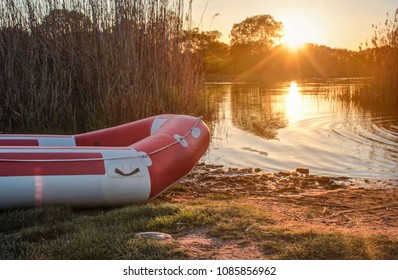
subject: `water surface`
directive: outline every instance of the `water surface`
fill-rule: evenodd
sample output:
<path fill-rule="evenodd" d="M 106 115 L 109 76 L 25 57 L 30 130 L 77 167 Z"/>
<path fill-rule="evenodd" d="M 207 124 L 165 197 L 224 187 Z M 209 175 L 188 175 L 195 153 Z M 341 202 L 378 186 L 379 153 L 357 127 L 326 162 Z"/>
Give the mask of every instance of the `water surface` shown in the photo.
<path fill-rule="evenodd" d="M 206 89 L 218 111 L 218 120 L 214 122 L 214 131 L 210 151 L 205 158 L 205 162 L 233 167 L 257 167 L 270 171 L 291 170 L 301 167 L 309 168 L 311 173 L 327 175 L 367 178 L 398 178 L 398 117 L 397 110 L 389 110 L 372 106 L 366 106 L 342 100 L 338 95 L 352 93 L 361 81 L 354 79 L 334 79 L 325 81 L 292 81 L 265 85 L 222 83 L 207 84 Z"/>

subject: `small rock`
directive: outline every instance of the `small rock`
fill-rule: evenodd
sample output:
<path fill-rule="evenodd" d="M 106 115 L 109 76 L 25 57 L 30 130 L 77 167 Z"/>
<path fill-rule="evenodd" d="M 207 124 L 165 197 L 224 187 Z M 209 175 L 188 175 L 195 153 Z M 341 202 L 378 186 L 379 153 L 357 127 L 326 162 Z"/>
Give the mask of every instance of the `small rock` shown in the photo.
<path fill-rule="evenodd" d="M 296 172 L 303 174 L 307 174 L 308 176 L 309 172 L 309 169 L 307 168 L 296 168 Z"/>
<path fill-rule="evenodd" d="M 172 239 L 172 237 L 170 234 L 159 232 L 141 232 L 134 235 L 136 236 L 134 237 L 139 238 L 144 238 L 158 240 L 163 240 Z"/>
<path fill-rule="evenodd" d="M 323 176 L 318 178 L 318 182 L 322 184 L 327 184 L 331 182 L 329 181 L 331 181 L 329 177 L 325 177 Z"/>
<path fill-rule="evenodd" d="M 212 172 L 215 174 L 220 174 L 225 173 L 227 172 L 223 169 L 217 169 Z"/>
<path fill-rule="evenodd" d="M 288 171 L 281 171 L 277 173 L 277 175 L 281 176 L 285 176 L 283 177 L 288 176 L 290 175 L 290 172 Z"/>
<path fill-rule="evenodd" d="M 253 170 L 257 173 L 261 172 L 263 170 L 260 168 L 256 168 Z"/>
<path fill-rule="evenodd" d="M 385 221 L 391 220 L 390 219 L 390 217 L 386 215 L 382 215 L 384 216 L 381 216 L 381 219 Z"/>

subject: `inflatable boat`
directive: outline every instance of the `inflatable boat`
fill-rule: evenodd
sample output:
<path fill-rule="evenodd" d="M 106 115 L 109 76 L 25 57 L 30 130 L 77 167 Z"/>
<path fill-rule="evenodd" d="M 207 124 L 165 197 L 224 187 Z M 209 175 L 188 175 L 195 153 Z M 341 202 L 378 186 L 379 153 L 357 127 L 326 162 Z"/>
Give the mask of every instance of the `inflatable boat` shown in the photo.
<path fill-rule="evenodd" d="M 154 198 L 189 173 L 207 150 L 210 142 L 209 129 L 200 118 L 182 115 L 161 115 L 114 127 L 76 135 L 0 135 L 0 208 L 30 207 L 52 205 L 65 205 L 73 207 L 93 207 L 116 206 L 145 202 Z"/>

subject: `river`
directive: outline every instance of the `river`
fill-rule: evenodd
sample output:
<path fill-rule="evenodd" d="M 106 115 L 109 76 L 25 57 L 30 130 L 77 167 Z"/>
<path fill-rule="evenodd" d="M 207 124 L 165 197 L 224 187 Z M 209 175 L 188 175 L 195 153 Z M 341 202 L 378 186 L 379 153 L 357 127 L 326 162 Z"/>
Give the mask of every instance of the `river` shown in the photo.
<path fill-rule="evenodd" d="M 293 170 L 299 167 L 309 168 L 311 173 L 324 175 L 356 177 L 357 178 L 398 179 L 398 110 L 389 110 L 342 100 L 339 95 L 353 93 L 360 83 L 361 79 L 331 79 L 327 80 L 313 80 L 280 82 L 264 85 L 244 83 L 207 83 L 205 89 L 218 113 L 217 119 L 211 124 L 213 128 L 212 142 L 209 151 L 203 160 L 208 163 L 240 168 L 252 167 L 272 171 Z"/>

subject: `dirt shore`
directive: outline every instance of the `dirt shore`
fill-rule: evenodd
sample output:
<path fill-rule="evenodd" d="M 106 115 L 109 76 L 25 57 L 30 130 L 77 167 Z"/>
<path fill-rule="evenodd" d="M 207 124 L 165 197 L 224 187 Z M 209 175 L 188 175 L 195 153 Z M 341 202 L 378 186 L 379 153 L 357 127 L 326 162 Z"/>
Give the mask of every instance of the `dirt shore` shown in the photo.
<path fill-rule="evenodd" d="M 178 202 L 192 201 L 211 198 L 215 199 L 237 201 L 256 207 L 264 208 L 273 213 L 273 219 L 276 225 L 296 229 L 303 229 L 326 233 L 330 232 L 354 235 L 381 235 L 398 238 L 398 184 L 396 180 L 377 180 L 322 176 L 300 173 L 296 171 L 272 173 L 268 173 L 258 169 L 244 169 L 226 168 L 222 166 L 199 164 L 180 184 L 180 186 L 165 194 L 162 199 Z M 193 258 L 243 259 L 265 258 L 256 248 L 255 244 L 242 248 L 238 243 L 231 241 L 226 242 L 209 236 L 203 231 L 197 231 L 177 237 L 181 245 L 189 247 Z M 309 170 L 298 170 L 305 173 Z"/>
<path fill-rule="evenodd" d="M 221 166 L 199 164 L 186 178 L 152 201 L 145 204 L 106 209 L 73 209 L 66 207 L 53 207 L 26 209 L 5 210 L 0 213 L 0 259 L 211 259 L 278 259 L 297 259 L 344 260 L 353 259 L 398 260 L 398 183 L 393 180 L 364 180 L 342 177 L 315 176 L 308 169 L 273 173 L 257 169 L 234 169 Z M 142 240 L 142 237 L 156 240 Z"/>

